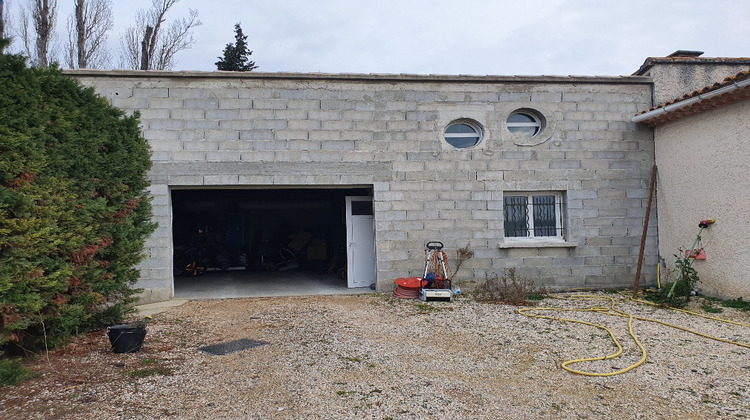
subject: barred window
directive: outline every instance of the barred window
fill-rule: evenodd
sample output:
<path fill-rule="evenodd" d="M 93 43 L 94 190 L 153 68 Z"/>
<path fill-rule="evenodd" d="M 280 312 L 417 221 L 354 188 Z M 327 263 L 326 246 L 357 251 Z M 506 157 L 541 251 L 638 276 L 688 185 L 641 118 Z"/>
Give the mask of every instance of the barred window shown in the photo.
<path fill-rule="evenodd" d="M 505 238 L 534 238 L 545 237 L 562 238 L 564 237 L 562 192 L 505 192 L 504 196 L 503 209 Z"/>

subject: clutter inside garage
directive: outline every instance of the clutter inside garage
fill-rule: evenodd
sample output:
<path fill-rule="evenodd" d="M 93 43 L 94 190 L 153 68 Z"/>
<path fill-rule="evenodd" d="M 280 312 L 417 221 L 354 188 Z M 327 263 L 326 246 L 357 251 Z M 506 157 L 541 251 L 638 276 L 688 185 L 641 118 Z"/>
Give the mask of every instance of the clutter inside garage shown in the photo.
<path fill-rule="evenodd" d="M 211 271 L 269 271 L 300 270 L 322 274 L 337 274 L 341 278 L 346 278 L 346 229 L 345 196 L 371 196 L 371 191 L 365 188 L 330 189 L 275 188 L 271 189 L 176 189 L 172 191 L 173 216 L 174 276 L 196 276 Z"/>

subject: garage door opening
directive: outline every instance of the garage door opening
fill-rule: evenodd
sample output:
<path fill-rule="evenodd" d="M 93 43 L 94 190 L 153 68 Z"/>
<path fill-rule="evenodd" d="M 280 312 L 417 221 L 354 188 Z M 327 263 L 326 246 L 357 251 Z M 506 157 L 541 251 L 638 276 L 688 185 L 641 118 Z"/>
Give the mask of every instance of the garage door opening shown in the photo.
<path fill-rule="evenodd" d="M 330 294 L 361 292 L 370 287 L 348 287 L 347 238 L 347 197 L 372 197 L 371 188 L 286 188 L 282 189 L 178 189 L 172 190 L 174 265 L 174 297 L 192 299 L 261 296 Z"/>

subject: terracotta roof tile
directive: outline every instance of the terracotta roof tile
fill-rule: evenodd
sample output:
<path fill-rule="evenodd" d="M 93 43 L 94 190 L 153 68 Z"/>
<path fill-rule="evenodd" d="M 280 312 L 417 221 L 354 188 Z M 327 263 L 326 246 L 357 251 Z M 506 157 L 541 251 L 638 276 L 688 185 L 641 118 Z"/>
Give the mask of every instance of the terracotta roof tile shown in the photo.
<path fill-rule="evenodd" d="M 699 100 L 691 104 L 671 111 L 658 114 L 641 122 L 651 127 L 659 126 L 678 119 L 701 112 L 715 108 L 722 105 L 745 99 L 750 98 L 750 84 L 741 88 L 708 98 Z M 637 114 L 637 116 L 645 114 L 695 98 L 699 98 L 703 95 L 743 81 L 750 78 L 750 69 L 728 77 L 722 81 L 695 91 L 679 98 L 656 106 Z"/>

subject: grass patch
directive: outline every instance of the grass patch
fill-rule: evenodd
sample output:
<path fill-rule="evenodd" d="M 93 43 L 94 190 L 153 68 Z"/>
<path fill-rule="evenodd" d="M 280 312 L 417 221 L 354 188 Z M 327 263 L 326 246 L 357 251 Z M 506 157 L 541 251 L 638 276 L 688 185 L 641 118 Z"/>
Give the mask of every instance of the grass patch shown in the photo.
<path fill-rule="evenodd" d="M 719 313 L 723 312 L 723 308 L 715 306 L 711 300 L 706 299 L 700 306 L 700 307 L 704 312 L 709 313 Z"/>
<path fill-rule="evenodd" d="M 154 367 L 152 368 L 148 368 L 138 369 L 131 371 L 125 371 L 124 373 L 128 376 L 135 379 L 142 378 L 159 375 L 160 376 L 171 376 L 173 373 L 170 368 L 162 367 Z"/>
<path fill-rule="evenodd" d="M 427 303 L 423 303 L 419 302 L 421 303 L 415 303 L 414 305 L 418 310 L 420 314 L 425 314 L 434 312 L 438 312 L 442 311 L 442 308 L 437 307 L 433 306 Z"/>
<path fill-rule="evenodd" d="M 741 298 L 724 300 L 719 300 L 720 305 L 727 308 L 733 308 L 742 310 L 746 311 L 750 311 L 750 301 L 745 301 Z"/>

